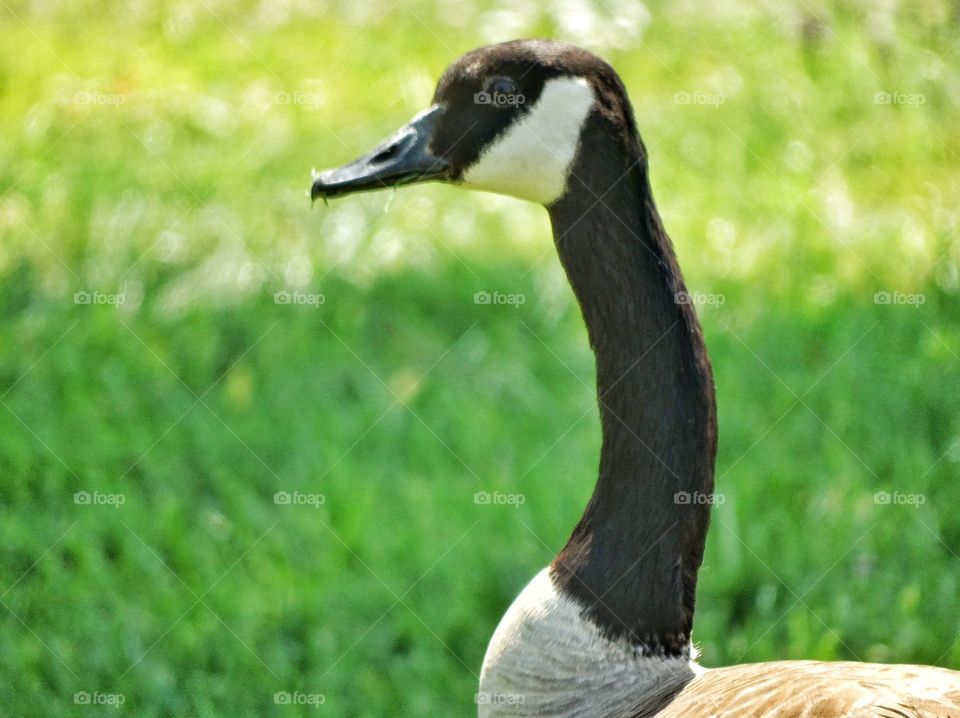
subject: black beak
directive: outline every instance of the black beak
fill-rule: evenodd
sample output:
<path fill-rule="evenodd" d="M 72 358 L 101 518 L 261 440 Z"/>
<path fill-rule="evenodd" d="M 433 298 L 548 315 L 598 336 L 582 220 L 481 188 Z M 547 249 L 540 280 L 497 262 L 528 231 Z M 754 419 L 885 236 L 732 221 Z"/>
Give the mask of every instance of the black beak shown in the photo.
<path fill-rule="evenodd" d="M 315 173 L 311 191 L 311 199 L 335 197 L 361 191 L 373 190 L 444 178 L 448 175 L 448 163 L 430 153 L 429 143 L 442 111 L 439 106 L 435 105 L 414 118 L 383 143 L 366 155 L 344 166 Z"/>

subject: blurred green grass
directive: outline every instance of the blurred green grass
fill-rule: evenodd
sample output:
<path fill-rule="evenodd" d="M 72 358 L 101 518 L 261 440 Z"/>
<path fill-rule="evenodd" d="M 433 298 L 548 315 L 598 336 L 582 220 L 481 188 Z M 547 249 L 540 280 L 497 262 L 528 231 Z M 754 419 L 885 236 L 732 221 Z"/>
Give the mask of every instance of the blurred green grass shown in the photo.
<path fill-rule="evenodd" d="M 655 192 L 692 290 L 724 298 L 700 309 L 717 376 L 721 429 L 717 506 L 700 585 L 697 635 L 707 665 L 788 657 L 929 662 L 960 668 L 960 485 L 958 250 L 958 7 L 955 2 L 746 4 L 555 5 L 402 3 L 159 3 L 146 1 L 115 7 L 95 3 L 5 2 L 0 53 L 0 570 L 0 704 L 5 715 L 85 715 L 97 709 L 73 703 L 76 692 L 124 695 L 123 710 L 141 716 L 318 714 L 314 707 L 275 705 L 276 691 L 324 695 L 323 711 L 337 716 L 473 715 L 476 677 L 487 639 L 516 592 L 562 545 L 589 496 L 599 454 L 592 362 L 578 314 L 554 258 L 544 211 L 514 201 L 436 186 L 351 198 L 309 210 L 309 168 L 349 160 L 424 106 L 443 67 L 468 48 L 517 36 L 555 35 L 608 56 L 627 82 L 650 154 Z M 520 308 L 474 305 L 477 290 L 523 293 Z M 475 505 L 477 490 L 524 494 L 519 508 Z M 324 494 L 321 507 L 275 505 L 275 492 Z M 276 291 L 323 295 L 319 307 L 274 303 Z M 877 291 L 923 295 L 922 306 L 876 304 Z M 82 491 L 123 495 L 121 506 L 75 504 Z M 923 496 L 920 506 L 877 504 L 880 491 Z M 76 304 L 82 292 L 123 295 L 121 306 Z M 722 98 L 711 105 L 683 102 L 694 95 Z"/>

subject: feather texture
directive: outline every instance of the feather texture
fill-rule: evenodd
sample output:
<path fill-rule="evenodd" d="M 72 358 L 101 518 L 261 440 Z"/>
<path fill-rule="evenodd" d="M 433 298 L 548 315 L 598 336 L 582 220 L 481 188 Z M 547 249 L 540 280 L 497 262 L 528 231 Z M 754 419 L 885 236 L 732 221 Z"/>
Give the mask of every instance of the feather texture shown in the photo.
<path fill-rule="evenodd" d="M 664 710 L 655 715 L 660 718 L 960 718 L 960 672 L 935 667 L 844 662 L 784 661 L 741 665 L 708 670 L 689 683 Z"/>

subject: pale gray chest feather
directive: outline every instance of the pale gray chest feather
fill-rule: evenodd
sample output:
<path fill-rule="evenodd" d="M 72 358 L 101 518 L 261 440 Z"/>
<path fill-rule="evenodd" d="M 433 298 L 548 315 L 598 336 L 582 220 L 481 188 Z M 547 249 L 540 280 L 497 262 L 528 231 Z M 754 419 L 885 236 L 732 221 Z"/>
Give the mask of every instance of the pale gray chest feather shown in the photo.
<path fill-rule="evenodd" d="M 489 644 L 483 664 L 477 701 L 480 718 L 539 716 L 598 718 L 629 718 L 640 713 L 657 711 L 672 696 L 703 670 L 690 660 L 637 656 L 630 647 L 604 638 L 593 624 L 581 617 L 581 609 L 574 601 L 557 592 L 547 570 L 543 569 L 524 589 L 505 614 Z"/>

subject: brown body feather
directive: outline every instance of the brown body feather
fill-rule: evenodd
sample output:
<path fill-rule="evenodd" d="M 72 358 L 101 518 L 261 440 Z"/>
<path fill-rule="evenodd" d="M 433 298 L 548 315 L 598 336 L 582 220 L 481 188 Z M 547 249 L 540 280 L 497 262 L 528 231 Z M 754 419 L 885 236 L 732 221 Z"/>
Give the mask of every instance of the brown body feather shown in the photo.
<path fill-rule="evenodd" d="M 709 670 L 689 683 L 664 709 L 655 715 L 659 718 L 960 718 L 960 672 L 928 666 L 874 664 L 846 662 L 782 661 L 733 666 Z"/>

